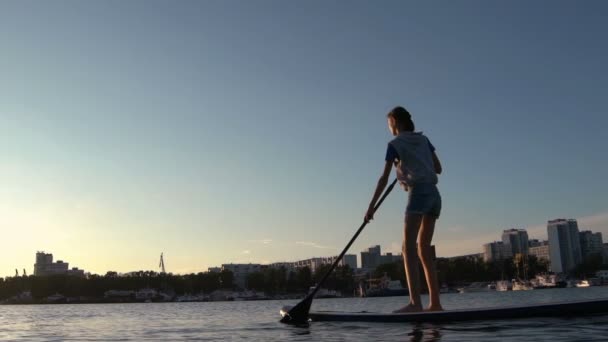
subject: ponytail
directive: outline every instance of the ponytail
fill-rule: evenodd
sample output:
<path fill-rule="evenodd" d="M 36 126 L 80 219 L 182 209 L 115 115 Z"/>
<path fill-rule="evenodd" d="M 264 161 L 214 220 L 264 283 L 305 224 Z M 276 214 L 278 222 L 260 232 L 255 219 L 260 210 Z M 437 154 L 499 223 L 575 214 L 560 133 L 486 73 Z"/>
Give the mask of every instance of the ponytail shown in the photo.
<path fill-rule="evenodd" d="M 413 132 L 415 130 L 415 126 L 411 118 L 411 114 L 404 108 L 400 106 L 397 106 L 388 113 L 387 117 L 392 117 L 396 122 L 398 126 L 399 126 L 405 131 Z"/>

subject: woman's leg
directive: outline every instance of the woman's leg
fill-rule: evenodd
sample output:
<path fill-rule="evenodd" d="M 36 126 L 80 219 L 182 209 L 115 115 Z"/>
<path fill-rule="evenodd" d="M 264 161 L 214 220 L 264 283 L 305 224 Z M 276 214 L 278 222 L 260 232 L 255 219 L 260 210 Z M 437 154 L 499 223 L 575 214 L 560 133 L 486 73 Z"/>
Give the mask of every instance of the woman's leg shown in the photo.
<path fill-rule="evenodd" d="M 404 230 L 403 257 L 405 270 L 409 292 L 409 304 L 401 309 L 395 311 L 396 313 L 401 312 L 413 312 L 422 310 L 422 306 L 420 296 L 420 285 L 418 259 L 416 248 L 416 240 L 422 219 L 422 215 L 418 214 L 411 214 L 407 213 L 405 221 Z"/>
<path fill-rule="evenodd" d="M 433 236 L 436 218 L 428 215 L 424 215 L 422 221 L 422 225 L 419 232 L 418 241 L 418 253 L 423 266 L 424 273 L 429 291 L 430 304 L 427 310 L 432 311 L 439 311 L 443 310 L 440 303 L 439 294 L 439 289 L 435 263 L 432 256 L 431 241 Z"/>

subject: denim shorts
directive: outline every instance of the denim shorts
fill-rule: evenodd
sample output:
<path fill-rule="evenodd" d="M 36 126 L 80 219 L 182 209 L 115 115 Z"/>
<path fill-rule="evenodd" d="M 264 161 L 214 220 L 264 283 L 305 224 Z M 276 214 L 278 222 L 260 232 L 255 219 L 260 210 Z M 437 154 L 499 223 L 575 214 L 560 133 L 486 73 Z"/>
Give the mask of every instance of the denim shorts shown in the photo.
<path fill-rule="evenodd" d="M 413 214 L 428 215 L 439 219 L 442 205 L 441 196 L 435 184 L 429 183 L 420 183 L 409 187 L 408 204 L 406 210 L 406 214 Z"/>

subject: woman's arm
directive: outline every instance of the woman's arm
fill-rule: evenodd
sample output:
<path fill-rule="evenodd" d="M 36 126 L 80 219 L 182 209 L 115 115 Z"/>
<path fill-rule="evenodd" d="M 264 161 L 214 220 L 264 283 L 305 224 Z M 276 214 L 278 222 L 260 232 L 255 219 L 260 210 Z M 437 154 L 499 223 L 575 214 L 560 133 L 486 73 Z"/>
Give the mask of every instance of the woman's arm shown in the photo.
<path fill-rule="evenodd" d="M 373 219 L 374 209 L 376 203 L 383 192 L 388 182 L 389 175 L 393 165 L 393 161 L 386 161 L 382 174 L 378 181 L 374 194 L 370 203 L 364 219 L 367 223 L 368 222 Z"/>
<path fill-rule="evenodd" d="M 442 172 L 442 166 L 436 153 L 433 150 L 432 155 L 435 172 L 438 174 L 441 174 Z"/>

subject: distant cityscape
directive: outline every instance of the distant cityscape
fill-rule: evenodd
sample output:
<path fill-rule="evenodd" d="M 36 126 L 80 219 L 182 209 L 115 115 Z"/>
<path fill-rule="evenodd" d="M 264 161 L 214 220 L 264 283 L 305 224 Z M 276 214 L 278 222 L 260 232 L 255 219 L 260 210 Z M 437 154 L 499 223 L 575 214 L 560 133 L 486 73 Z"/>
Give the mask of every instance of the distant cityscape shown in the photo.
<path fill-rule="evenodd" d="M 223 264 L 218 267 L 209 267 L 206 272 L 213 273 L 219 273 L 223 271 L 229 271 L 233 274 L 235 285 L 241 288 L 245 288 L 248 276 L 253 273 L 262 271 L 267 268 L 279 268 L 284 267 L 286 270 L 291 271 L 301 268 L 308 267 L 314 274 L 320 266 L 331 264 L 336 260 L 337 256 L 329 257 L 317 257 L 291 262 L 278 262 L 269 264 L 247 263 L 248 264 L 231 263 Z M 338 264 L 340 266 L 348 265 L 352 270 L 367 271 L 372 270 L 382 264 L 389 263 L 401 260 L 401 255 L 394 255 L 390 253 L 382 255 L 380 246 L 376 245 L 361 253 L 362 266 L 358 267 L 357 255 L 351 254 L 346 254 Z M 85 271 L 76 267 L 69 269 L 69 263 L 59 260 L 53 263 L 53 254 L 42 252 L 36 252 L 36 262 L 34 266 L 34 276 L 64 275 L 85 276 Z M 122 275 L 129 275 L 134 272 L 129 272 Z M 27 275 L 24 269 L 24 275 Z"/>
<path fill-rule="evenodd" d="M 608 264 L 608 243 L 604 243 L 601 232 L 579 231 L 578 224 L 575 219 L 554 219 L 547 222 L 548 240 L 542 241 L 534 239 L 529 239 L 526 229 L 509 229 L 503 231 L 501 241 L 490 242 L 483 245 L 482 257 L 485 262 L 499 261 L 519 255 L 532 255 L 539 259 L 549 262 L 551 273 L 566 273 L 572 271 L 586 259 L 594 255 L 601 257 L 604 264 Z"/>
<path fill-rule="evenodd" d="M 216 267 L 209 267 L 205 272 L 177 275 L 166 271 L 163 252 L 161 253 L 157 271 L 135 271 L 124 273 L 109 271 L 104 275 L 93 274 L 77 267 L 70 267 L 67 261 L 54 259 L 54 254 L 37 251 L 33 275 L 27 276 L 25 268 L 22 275 L 15 269 L 15 277 L 0 278 L 0 304 L 63 303 L 110 303 L 115 302 L 249 300 L 299 298 L 324 276 L 328 266 L 337 261 L 337 256 L 310 258 L 291 262 L 259 263 L 226 263 Z M 530 239 L 526 230 L 514 228 L 503 230 L 500 240 L 482 244 L 480 253 L 443 258 L 436 258 L 438 275 L 443 293 L 454 291 L 463 292 L 523 290 L 571 286 L 580 287 L 608 284 L 608 244 L 603 243 L 602 233 L 585 230 L 580 231 L 576 219 L 560 219 L 547 221 L 548 240 Z M 401 254 L 383 253 L 379 244 L 360 251 L 360 265 L 356 254 L 346 254 L 338 263 L 339 267 L 324 284 L 325 288 L 318 294 L 324 297 L 401 295 L 407 292 Z"/>
<path fill-rule="evenodd" d="M 489 263 L 508 259 L 520 254 L 526 256 L 531 255 L 550 264 L 549 270 L 554 273 L 563 273 L 570 272 L 579 265 L 587 258 L 594 255 L 601 257 L 604 264 L 608 264 L 608 243 L 604 243 L 601 232 L 580 231 L 576 219 L 560 219 L 548 220 L 547 226 L 548 240 L 542 241 L 535 239 L 529 239 L 527 231 L 523 229 L 507 229 L 502 232 L 501 241 L 489 242 L 483 245 L 481 253 L 447 258 L 451 259 L 465 257 L 478 257 Z M 217 267 L 209 267 L 206 272 L 215 273 L 229 271 L 233 273 L 235 286 L 246 289 L 248 276 L 253 273 L 260 272 L 268 268 L 279 268 L 284 267 L 288 272 L 307 266 L 313 274 L 321 266 L 331 264 L 336 260 L 337 256 L 317 257 L 290 262 L 278 262 L 269 264 L 249 263 L 227 263 Z M 381 254 L 381 245 L 376 245 L 360 252 L 361 265 L 358 264 L 357 255 L 353 254 L 346 254 L 338 265 L 342 266 L 347 265 L 358 274 L 368 273 L 380 265 L 402 260 L 401 254 L 395 255 L 391 253 Z M 69 268 L 69 263 L 62 260 L 53 261 L 53 254 L 42 252 L 37 252 L 34 267 L 34 276 L 45 276 L 63 274 L 83 277 L 87 275 L 84 270 L 76 267 Z M 161 257 L 162 272 L 164 272 L 164 262 Z M 26 275 L 25 269 L 22 275 Z"/>

